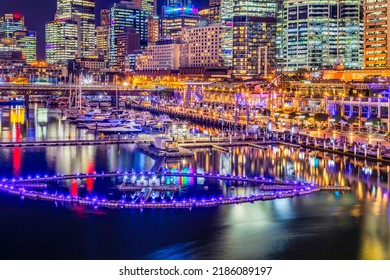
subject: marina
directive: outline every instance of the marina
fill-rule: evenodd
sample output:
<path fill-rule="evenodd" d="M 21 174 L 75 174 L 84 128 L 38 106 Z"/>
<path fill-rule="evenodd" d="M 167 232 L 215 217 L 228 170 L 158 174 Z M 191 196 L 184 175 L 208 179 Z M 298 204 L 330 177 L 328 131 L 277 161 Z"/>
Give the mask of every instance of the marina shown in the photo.
<path fill-rule="evenodd" d="M 11 159 L 3 167 L 0 179 L 1 189 L 0 199 L 35 209 L 44 209 L 48 214 L 57 211 L 75 213 L 80 210 L 87 215 L 96 215 L 101 212 L 113 215 L 136 215 L 132 211 L 139 213 L 128 222 L 133 231 L 132 236 L 138 232 L 133 226 L 134 221 L 140 224 L 145 223 L 145 218 L 163 228 L 170 221 L 168 216 L 159 221 L 153 220 L 151 211 L 158 211 L 174 216 L 177 223 L 184 227 L 185 222 L 179 218 L 190 210 L 202 228 L 208 227 L 203 221 L 211 221 L 209 216 L 221 211 L 225 215 L 230 212 L 251 211 L 261 213 L 270 207 L 277 207 L 271 213 L 282 213 L 282 205 L 287 205 L 294 215 L 302 216 L 295 207 L 305 207 L 305 218 L 319 211 L 317 205 L 327 205 L 325 210 L 337 205 L 349 213 L 345 203 L 351 199 L 370 203 L 374 190 L 376 199 L 387 202 L 389 185 L 385 180 L 387 172 L 385 161 L 376 161 L 376 151 L 368 149 L 364 159 L 364 149 L 357 148 L 355 157 L 353 146 L 348 148 L 352 154 L 344 158 L 344 146 L 327 140 L 325 151 L 323 139 L 296 135 L 291 138 L 288 133 L 275 132 L 268 135 L 264 133 L 225 136 L 196 133 L 178 134 L 176 130 L 154 128 L 152 133 L 141 133 L 134 136 L 120 135 L 104 135 L 94 129 L 80 128 L 70 120 L 61 120 L 61 111 L 38 109 L 30 110 L 30 118 L 40 122 L 27 120 L 30 127 L 34 127 L 36 134 L 28 134 L 20 117 L 23 110 L 3 111 L 3 130 L 0 154 Z M 148 150 L 158 136 L 177 141 L 178 146 L 191 152 L 189 157 L 170 157 L 164 155 L 171 152 L 156 149 L 158 156 L 147 156 Z M 8 137 L 17 137 L 4 133 L 6 127 L 19 129 L 21 136 L 18 141 L 6 141 Z M 235 222 L 250 224 L 259 219 L 246 212 L 252 219 L 243 217 Z M 320 224 L 316 214 L 311 221 L 314 227 Z M 326 225 L 336 232 L 336 225 L 327 220 Z M 187 122 L 187 128 L 193 130 L 194 125 Z M 193 226 L 186 224 L 185 226 L 197 232 Z M 7 124 L 7 117 L 16 122 Z M 140 150 L 138 146 L 144 146 L 146 153 Z M 311 201 L 316 201 L 316 207 L 312 207 Z M 283 217 L 291 221 L 286 212 Z M 360 192 L 367 193 L 367 197 L 361 196 Z M 386 160 L 386 151 L 381 154 Z M 358 170 L 349 174 L 349 169 Z M 272 229 L 263 229 L 274 234 Z M 166 244 L 167 238 L 160 241 Z M 232 240 L 231 244 L 241 243 Z M 343 170 L 340 176 L 337 170 Z M 258 238 L 250 237 L 254 242 Z M 171 231 L 164 228 L 162 232 Z M 226 249 L 232 246 L 225 244 Z M 244 254 L 251 257 L 255 254 Z M 122 184 L 126 176 L 126 184 Z M 74 246 L 66 242 L 68 247 Z M 349 222 L 344 227 L 349 228 Z M 43 135 L 46 139 L 41 141 Z"/>

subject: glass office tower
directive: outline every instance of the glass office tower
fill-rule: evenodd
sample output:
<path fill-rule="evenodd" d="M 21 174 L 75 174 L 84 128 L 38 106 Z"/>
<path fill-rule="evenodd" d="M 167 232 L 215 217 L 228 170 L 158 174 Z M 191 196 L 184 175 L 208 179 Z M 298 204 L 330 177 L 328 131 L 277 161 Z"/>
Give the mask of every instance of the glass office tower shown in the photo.
<path fill-rule="evenodd" d="M 362 9 L 361 0 L 312 0 L 308 1 L 296 0 L 285 0 L 283 8 L 283 67 L 284 71 L 295 71 L 304 69 L 309 70 L 315 70 L 323 68 L 331 68 L 337 66 L 341 66 L 351 69 L 355 69 L 362 68 L 363 47 L 362 26 Z"/>
<path fill-rule="evenodd" d="M 78 56 L 83 57 L 88 57 L 94 55 L 96 47 L 95 24 L 95 0 L 57 0 L 57 7 L 56 18 L 61 21 L 66 20 L 76 21 L 78 24 Z"/>
<path fill-rule="evenodd" d="M 275 56 L 276 48 L 276 22 L 277 0 L 254 0 L 250 1 L 234 0 L 233 11 L 233 74 L 236 76 L 245 76 L 266 75 L 266 72 L 276 68 Z"/>
<path fill-rule="evenodd" d="M 121 2 L 114 4 L 111 10 L 110 16 L 111 20 L 109 31 L 109 43 L 110 47 L 109 54 L 109 63 L 110 67 L 118 68 L 122 67 L 122 66 L 118 58 L 118 37 L 123 35 L 129 27 L 133 27 L 136 33 L 140 34 L 140 45 L 142 50 L 147 46 L 148 34 L 148 24 L 147 19 L 149 15 L 145 10 L 141 10 L 141 6 L 138 6 L 136 2 L 125 1 L 121 1 Z"/>

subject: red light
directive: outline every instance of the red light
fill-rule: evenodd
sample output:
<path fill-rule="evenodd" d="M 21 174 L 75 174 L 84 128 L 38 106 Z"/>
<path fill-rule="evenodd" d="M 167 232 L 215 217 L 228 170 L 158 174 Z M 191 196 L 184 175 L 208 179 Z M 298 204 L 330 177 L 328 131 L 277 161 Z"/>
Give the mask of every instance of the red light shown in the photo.
<path fill-rule="evenodd" d="M 78 195 L 78 187 L 77 180 L 73 180 L 71 186 L 71 194 L 74 198 L 75 197 Z"/>
<path fill-rule="evenodd" d="M 88 192 L 92 192 L 93 190 L 94 183 L 94 179 L 92 178 L 87 178 L 86 181 L 87 190 Z M 87 174 L 93 174 L 94 170 L 95 172 L 94 163 L 91 161 L 89 161 L 87 167 Z"/>
<path fill-rule="evenodd" d="M 21 14 L 15 13 L 13 15 L 13 19 L 16 21 L 20 21 L 21 20 L 23 16 Z"/>

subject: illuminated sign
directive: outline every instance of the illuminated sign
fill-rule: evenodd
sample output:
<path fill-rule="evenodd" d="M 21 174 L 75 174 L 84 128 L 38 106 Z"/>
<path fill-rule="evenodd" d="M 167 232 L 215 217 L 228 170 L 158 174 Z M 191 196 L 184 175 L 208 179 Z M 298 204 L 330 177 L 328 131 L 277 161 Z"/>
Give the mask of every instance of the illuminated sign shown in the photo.
<path fill-rule="evenodd" d="M 167 14 L 181 14 L 179 13 L 186 14 L 190 14 L 197 15 L 198 13 L 198 9 L 193 7 L 186 6 L 180 7 L 166 7 L 165 5 L 164 9 L 164 13 Z"/>

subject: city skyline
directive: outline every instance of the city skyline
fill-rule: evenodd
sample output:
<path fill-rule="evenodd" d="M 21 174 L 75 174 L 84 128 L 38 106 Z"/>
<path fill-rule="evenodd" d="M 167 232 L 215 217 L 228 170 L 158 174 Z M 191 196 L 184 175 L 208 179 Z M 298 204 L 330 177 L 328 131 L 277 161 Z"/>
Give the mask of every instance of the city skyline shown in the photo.
<path fill-rule="evenodd" d="M 35 1 L 23 0 L 15 0 L 13 1 L 7 1 L 0 6 L 0 14 L 15 13 L 20 13 L 25 17 L 25 21 L 30 30 L 37 32 L 37 57 L 40 61 L 45 59 L 45 24 L 53 20 L 53 16 L 56 10 L 56 6 L 57 0 L 40 0 L 38 6 Z M 96 4 L 96 8 L 95 12 L 98 22 L 100 11 L 101 9 L 110 8 L 115 3 L 119 2 L 119 0 L 95 0 Z M 206 8 L 208 5 L 208 0 L 194 0 L 193 3 L 201 8 Z M 158 4 L 158 14 L 164 1 L 162 0 L 157 0 Z"/>

